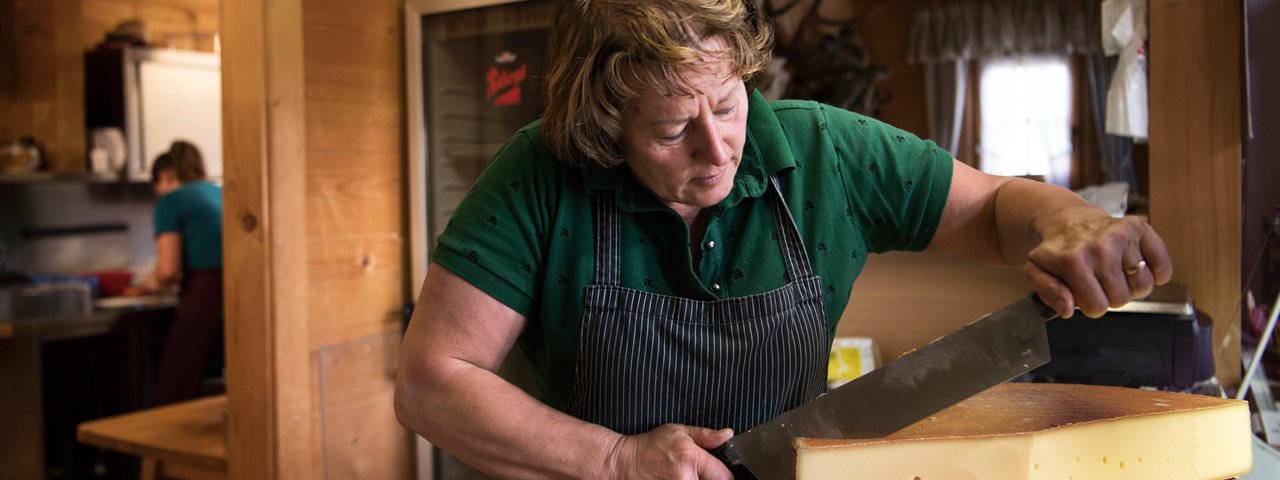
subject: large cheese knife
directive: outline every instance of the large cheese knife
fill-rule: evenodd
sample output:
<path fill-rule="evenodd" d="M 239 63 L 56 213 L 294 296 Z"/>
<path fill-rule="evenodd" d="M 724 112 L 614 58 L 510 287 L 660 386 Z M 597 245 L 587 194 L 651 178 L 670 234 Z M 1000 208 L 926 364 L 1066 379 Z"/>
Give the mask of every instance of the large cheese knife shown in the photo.
<path fill-rule="evenodd" d="M 998 384 L 1002 383 L 1049 362 L 1050 356 L 1045 323 L 1057 317 L 1057 313 L 1032 294 L 936 340 L 813 400 L 734 437 L 712 452 L 738 475 L 747 472 L 763 480 L 782 480 L 794 478 L 796 455 L 793 442 L 797 437 L 820 438 L 873 438 L 888 435 Z"/>

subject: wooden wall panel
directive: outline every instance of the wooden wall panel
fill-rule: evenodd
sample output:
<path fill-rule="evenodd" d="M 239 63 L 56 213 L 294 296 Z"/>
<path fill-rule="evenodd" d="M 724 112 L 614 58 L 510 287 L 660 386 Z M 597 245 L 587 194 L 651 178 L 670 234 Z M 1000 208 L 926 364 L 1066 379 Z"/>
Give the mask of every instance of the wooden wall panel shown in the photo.
<path fill-rule="evenodd" d="M 324 239 L 312 239 L 309 244 L 310 287 L 313 291 L 325 294 L 313 296 L 309 306 L 310 328 L 310 344 L 315 348 L 394 329 L 399 330 L 399 310 L 403 301 L 403 245 L 398 236 L 353 235 L 344 238 L 336 236 Z"/>
<path fill-rule="evenodd" d="M 390 204 L 397 204 L 403 198 L 400 185 L 404 178 L 393 168 L 398 168 L 402 160 L 401 156 L 381 153 L 361 155 L 358 160 L 343 154 L 318 154 L 310 156 L 308 178 L 310 200 L 308 204 L 308 216 L 333 220 L 322 222 L 311 222 L 309 235 L 320 237 L 360 235 L 378 235 L 387 233 L 387 224 L 397 224 L 401 221 L 399 208 L 386 208 Z"/>
<path fill-rule="evenodd" d="M 406 298 L 404 115 L 402 1 L 351 2 L 342 0 L 304 0 L 305 71 L 307 94 L 307 204 L 311 302 L 309 313 L 310 342 L 318 361 L 317 378 L 326 385 L 319 398 L 323 414 L 313 418 L 315 430 L 325 432 L 313 471 L 329 478 L 406 478 L 412 469 L 411 434 L 396 422 L 391 408 L 394 384 L 385 373 L 388 358 L 393 362 L 399 335 L 399 312 Z M 391 340 L 366 342 L 367 337 Z M 341 356 L 328 355 L 340 351 L 348 352 Z"/>
<path fill-rule="evenodd" d="M 134 18 L 141 19 L 147 23 L 151 42 L 160 46 L 203 51 L 214 51 L 214 34 L 218 33 L 220 26 L 219 0 L 81 0 L 83 13 L 81 46 L 85 49 L 91 49 L 104 38 L 105 34 L 122 21 Z"/>
<path fill-rule="evenodd" d="M 81 34 L 78 12 L 81 0 L 50 0 L 56 9 L 55 36 L 53 55 L 55 74 L 53 78 L 54 90 L 52 117 L 46 120 L 52 124 L 53 137 L 47 141 L 50 157 L 47 162 L 51 170 L 62 172 L 82 172 L 87 170 L 85 117 L 84 106 L 84 67 L 83 54 L 80 48 Z"/>
<path fill-rule="evenodd" d="M 265 3 L 254 0 L 223 0 L 225 139 L 229 162 L 225 208 L 228 232 L 228 353 L 234 357 L 228 380 L 233 413 L 231 468 L 237 478 L 403 478 L 412 465 L 410 437 L 390 412 L 394 386 L 387 375 L 370 375 L 364 370 L 387 365 L 398 342 L 399 313 L 405 299 L 403 103 L 401 1 L 297 0 Z M 246 228 L 247 218 L 256 218 L 256 228 Z"/>
<path fill-rule="evenodd" d="M 394 413 L 394 381 L 401 333 L 394 331 L 354 339 L 325 346 L 317 351 L 323 430 L 322 443 L 325 479 L 386 479 L 409 478 L 412 451 L 404 447 L 405 439 Z"/>
<path fill-rule="evenodd" d="M 849 303 L 837 329 L 837 336 L 867 336 L 877 340 L 883 361 L 892 360 L 905 352 L 925 344 L 1025 295 L 1031 291 L 1018 269 L 992 267 L 958 257 L 936 254 L 894 252 L 871 256 L 853 288 Z"/>
<path fill-rule="evenodd" d="M 9 91 L 0 93 L 0 143 L 7 144 L 25 136 L 31 136 L 45 147 L 45 162 L 52 170 L 62 172 L 82 172 L 86 170 L 83 101 L 83 62 L 79 48 L 81 32 L 79 20 L 80 0 L 12 0 L 10 21 L 13 37 L 12 64 L 4 68 L 13 68 Z"/>
<path fill-rule="evenodd" d="M 889 101 L 883 104 L 879 119 L 923 138 L 930 138 L 928 127 L 925 92 L 925 79 L 923 67 L 907 63 L 907 53 L 910 41 L 909 34 L 915 11 L 929 7 L 928 0 L 853 0 L 855 10 L 863 19 L 859 33 L 866 44 L 871 61 L 875 64 L 887 67 L 888 73 L 878 85 L 878 90 L 889 96 Z"/>
<path fill-rule="evenodd" d="M 1150 7 L 1150 220 L 1168 244 L 1175 266 L 1175 281 L 1188 285 L 1200 309 L 1213 316 L 1218 378 L 1226 385 L 1237 384 L 1240 376 L 1239 309 L 1241 246 L 1241 3 L 1210 0 L 1153 1 Z"/>

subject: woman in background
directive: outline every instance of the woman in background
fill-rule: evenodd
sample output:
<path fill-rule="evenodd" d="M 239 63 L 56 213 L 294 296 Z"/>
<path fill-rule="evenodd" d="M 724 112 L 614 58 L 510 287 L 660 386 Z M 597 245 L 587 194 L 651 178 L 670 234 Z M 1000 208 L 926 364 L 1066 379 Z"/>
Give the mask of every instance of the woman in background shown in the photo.
<path fill-rule="evenodd" d="M 152 183 L 159 200 L 155 211 L 156 267 L 142 286 L 146 291 L 157 291 L 173 285 L 179 286 L 179 305 L 160 360 L 156 383 L 155 402 L 159 405 L 190 399 L 197 395 L 203 370 L 208 359 L 219 372 L 222 362 L 221 348 L 223 297 L 222 274 L 222 189 L 207 179 L 201 155 L 194 145 L 180 140 L 174 142 L 169 150 L 157 158 L 152 167 Z"/>

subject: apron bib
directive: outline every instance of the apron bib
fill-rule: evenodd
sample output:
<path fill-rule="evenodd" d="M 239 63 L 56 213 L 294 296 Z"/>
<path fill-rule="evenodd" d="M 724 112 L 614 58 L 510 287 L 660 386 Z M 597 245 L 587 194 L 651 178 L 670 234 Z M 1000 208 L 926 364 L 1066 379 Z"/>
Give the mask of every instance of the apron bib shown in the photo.
<path fill-rule="evenodd" d="M 568 413 L 627 435 L 643 433 L 670 422 L 717 429 L 728 427 L 740 433 L 820 395 L 825 389 L 829 348 L 821 279 L 815 275 L 793 219 L 780 192 L 776 178 L 772 178 L 766 196 L 771 205 L 789 283 L 773 291 L 752 296 L 711 301 L 701 301 L 625 288 L 620 285 L 620 214 L 611 194 L 596 195 L 594 202 L 596 271 L 593 283 L 585 288 L 585 307 L 580 334 L 577 371 Z"/>

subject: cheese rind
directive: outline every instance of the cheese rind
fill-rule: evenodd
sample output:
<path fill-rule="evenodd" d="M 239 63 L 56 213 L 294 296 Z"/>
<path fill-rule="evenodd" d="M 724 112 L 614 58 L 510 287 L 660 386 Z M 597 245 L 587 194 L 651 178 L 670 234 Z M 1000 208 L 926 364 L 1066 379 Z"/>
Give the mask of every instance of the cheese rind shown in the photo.
<path fill-rule="evenodd" d="M 1219 480 L 1248 473 L 1252 462 L 1249 416 L 1247 403 L 1215 398 L 1128 389 L 1066 385 L 1009 385 L 995 388 L 885 438 L 862 440 L 827 440 L 801 439 L 797 441 L 797 480 L 854 479 L 951 480 L 1091 480 L 1140 479 Z"/>

